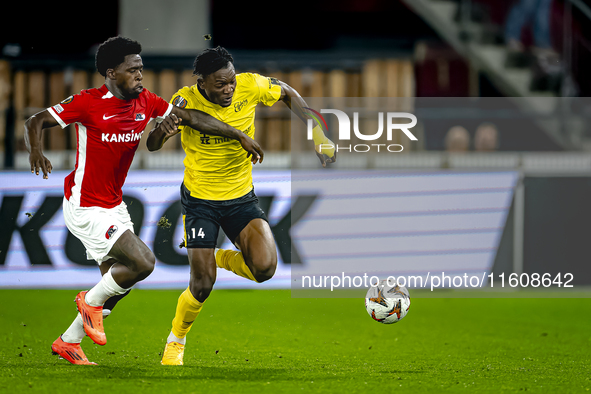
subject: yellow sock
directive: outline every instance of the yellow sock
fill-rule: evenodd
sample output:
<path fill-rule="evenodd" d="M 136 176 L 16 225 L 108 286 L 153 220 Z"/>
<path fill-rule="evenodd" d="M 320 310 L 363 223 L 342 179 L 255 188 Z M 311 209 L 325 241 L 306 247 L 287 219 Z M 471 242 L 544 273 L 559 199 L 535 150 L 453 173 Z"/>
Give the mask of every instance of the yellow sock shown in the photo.
<path fill-rule="evenodd" d="M 172 333 L 179 338 L 184 338 L 189 331 L 194 321 L 202 309 L 203 303 L 196 300 L 188 287 L 181 295 L 178 300 L 175 317 L 172 322 Z"/>
<path fill-rule="evenodd" d="M 243 257 L 242 253 L 239 251 L 227 250 L 219 249 L 217 252 L 215 257 L 217 266 L 232 272 L 240 276 L 256 282 L 257 282 L 252 273 L 246 264 Z"/>

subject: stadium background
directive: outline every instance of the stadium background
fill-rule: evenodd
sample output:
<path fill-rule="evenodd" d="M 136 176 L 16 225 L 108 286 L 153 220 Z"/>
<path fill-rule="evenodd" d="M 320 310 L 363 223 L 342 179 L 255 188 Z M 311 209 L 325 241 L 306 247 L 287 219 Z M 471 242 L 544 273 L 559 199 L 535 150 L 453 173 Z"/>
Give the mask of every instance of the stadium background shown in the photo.
<path fill-rule="evenodd" d="M 303 2 L 288 13 L 279 11 L 274 3 L 263 2 L 254 7 L 245 3 L 232 3 L 232 13 L 217 2 L 106 1 L 103 13 L 83 15 L 74 6 L 42 4 L 28 16 L 26 30 L 3 25 L 0 66 L 0 117 L 2 225 L 0 232 L 0 287 L 74 287 L 93 283 L 91 278 L 77 282 L 74 268 L 89 273 L 84 261 L 65 252 L 66 234 L 59 213 L 50 221 L 39 217 L 44 199 L 61 195 L 59 181 L 49 190 L 46 182 L 29 174 L 23 124 L 26 118 L 74 93 L 103 83 L 92 62 L 96 46 L 107 37 L 119 34 L 137 39 L 143 44 L 144 86 L 168 100 L 179 87 L 195 83 L 191 68 L 196 51 L 221 44 L 233 53 L 238 71 L 253 71 L 285 81 L 306 97 L 437 97 L 447 104 L 446 97 L 522 97 L 517 111 L 499 116 L 484 111 L 467 114 L 458 104 L 444 117 L 425 112 L 417 128 L 419 142 L 411 144 L 401 137 L 397 142 L 405 146 L 405 151 L 378 162 L 369 154 L 351 165 L 344 156 L 334 168 L 341 170 L 386 170 L 394 176 L 410 171 L 427 174 L 504 172 L 516 176 L 507 203 L 477 208 L 481 210 L 500 209 L 488 257 L 488 269 L 506 272 L 573 272 L 576 284 L 590 284 L 589 268 L 583 262 L 588 254 L 590 208 L 585 198 L 591 187 L 591 129 L 588 125 L 587 81 L 584 74 L 590 54 L 586 31 L 591 13 L 583 1 L 554 1 L 551 16 L 552 43 L 560 58 L 559 66 L 548 68 L 527 53 L 516 61 L 503 42 L 503 23 L 512 4 L 484 1 L 387 1 Z M 255 176 L 288 179 L 291 171 L 315 166 L 310 161 L 298 160 L 292 152 L 306 144 L 302 137 L 290 135 L 290 112 L 281 105 L 257 110 L 257 137 L 266 151 L 265 164 L 255 166 Z M 156 154 L 147 153 L 143 140 L 131 170 L 139 176 L 165 179 L 172 170 L 180 181 L 183 154 L 178 137 Z M 72 125 L 61 131 L 57 128 L 44 134 L 44 149 L 54 166 L 53 181 L 74 167 L 75 130 Z M 481 153 L 475 141 L 476 127 L 485 122 L 496 126 L 499 139 L 493 148 Z M 262 192 L 268 199 L 278 193 L 271 219 L 276 225 L 289 209 L 290 194 L 280 187 Z M 452 126 L 462 126 L 467 132 L 466 144 L 458 149 L 446 144 L 446 135 Z M 476 220 L 462 231 L 456 253 L 463 253 L 470 248 L 469 236 L 483 230 Z M 555 109 L 539 121 L 535 120 L 536 98 L 551 100 Z M 53 253 L 42 253 L 32 242 L 28 248 L 21 238 L 27 231 L 38 232 L 45 248 Z M 281 257 L 279 277 L 266 286 L 286 287 L 290 265 Z M 157 231 L 158 214 L 149 212 L 140 227 L 164 237 L 163 231 Z M 153 241 L 178 243 L 180 224 L 171 218 L 174 225 L 167 238 Z M 164 257 L 159 261 L 178 273 L 182 251 L 167 251 L 177 257 L 176 264 Z M 436 198 L 426 205 L 436 211 L 452 209 Z M 45 273 L 63 269 L 60 282 Z M 531 29 L 525 29 L 523 43 L 532 44 Z M 229 287 L 248 286 L 248 281 L 228 282 Z M 22 12 L 18 5 L 11 5 L 10 14 Z M 146 196 L 159 191 L 146 185 Z M 174 204 L 175 198 L 170 197 L 162 206 Z M 167 284 L 182 287 L 182 279 Z M 26 213 L 40 213 L 31 221 Z M 526 111 L 535 113 L 524 121 Z"/>

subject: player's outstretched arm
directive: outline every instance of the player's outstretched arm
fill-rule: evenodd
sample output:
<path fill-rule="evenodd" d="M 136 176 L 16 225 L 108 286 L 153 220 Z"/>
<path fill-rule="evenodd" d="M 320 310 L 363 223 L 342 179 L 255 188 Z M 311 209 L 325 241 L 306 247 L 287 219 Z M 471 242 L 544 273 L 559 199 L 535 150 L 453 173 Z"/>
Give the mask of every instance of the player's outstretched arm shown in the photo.
<path fill-rule="evenodd" d="M 52 170 L 52 164 L 43 154 L 41 141 L 43 133 L 43 129 L 53 127 L 58 125 L 58 123 L 46 109 L 30 117 L 25 123 L 25 142 L 29 157 L 31 172 L 39 176 L 39 171 L 41 170 L 43 174 L 43 179 L 48 179 L 48 175 Z"/>
<path fill-rule="evenodd" d="M 253 164 L 263 161 L 264 155 L 263 151 L 259 144 L 247 135 L 241 131 L 236 129 L 229 125 L 204 112 L 198 110 L 175 107 L 174 106 L 172 112 L 176 114 L 182 119 L 181 125 L 187 125 L 194 129 L 207 134 L 225 137 L 239 141 L 244 150 L 247 152 L 247 157 L 250 157 Z"/>
<path fill-rule="evenodd" d="M 313 137 L 316 153 L 324 168 L 327 164 L 336 162 L 336 157 L 337 153 L 334 148 L 334 143 L 327 138 L 319 125 L 313 120 L 314 124 L 313 131 Z M 295 89 L 285 83 L 280 81 L 280 85 L 282 89 L 280 100 L 284 102 L 290 109 L 297 116 L 305 123 L 311 118 L 306 108 L 309 106 L 306 103 Z"/>

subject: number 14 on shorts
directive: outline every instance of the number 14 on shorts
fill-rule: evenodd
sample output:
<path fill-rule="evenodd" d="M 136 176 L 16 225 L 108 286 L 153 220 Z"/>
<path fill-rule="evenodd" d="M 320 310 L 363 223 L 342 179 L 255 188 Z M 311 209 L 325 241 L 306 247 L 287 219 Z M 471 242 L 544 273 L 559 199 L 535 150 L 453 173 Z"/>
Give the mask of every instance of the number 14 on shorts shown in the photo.
<path fill-rule="evenodd" d="M 191 238 L 195 239 L 196 237 L 200 237 L 203 239 L 205 236 L 205 234 L 202 228 L 199 228 L 198 232 L 196 234 L 195 228 L 191 228 L 191 233 L 189 234 Z"/>

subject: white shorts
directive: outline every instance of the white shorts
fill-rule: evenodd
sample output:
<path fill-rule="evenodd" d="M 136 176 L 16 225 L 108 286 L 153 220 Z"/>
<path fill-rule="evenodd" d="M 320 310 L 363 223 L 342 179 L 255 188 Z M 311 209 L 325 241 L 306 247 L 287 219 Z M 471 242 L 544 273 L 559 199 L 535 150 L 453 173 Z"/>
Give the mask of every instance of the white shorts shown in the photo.
<path fill-rule="evenodd" d="M 87 257 L 90 260 L 95 260 L 99 265 L 104 261 L 110 258 L 109 253 L 114 244 L 125 231 L 129 229 L 132 233 L 134 232 L 133 225 L 125 203 L 123 202 L 119 205 L 110 209 L 98 207 L 82 207 L 76 206 L 65 198 L 63 199 L 63 211 L 65 223 L 70 232 L 82 242 L 86 249 Z"/>

